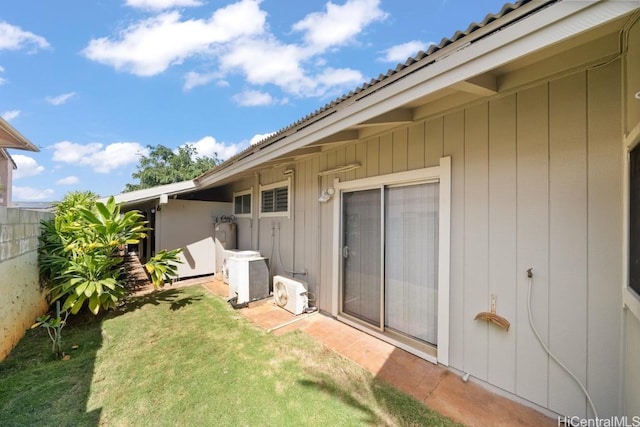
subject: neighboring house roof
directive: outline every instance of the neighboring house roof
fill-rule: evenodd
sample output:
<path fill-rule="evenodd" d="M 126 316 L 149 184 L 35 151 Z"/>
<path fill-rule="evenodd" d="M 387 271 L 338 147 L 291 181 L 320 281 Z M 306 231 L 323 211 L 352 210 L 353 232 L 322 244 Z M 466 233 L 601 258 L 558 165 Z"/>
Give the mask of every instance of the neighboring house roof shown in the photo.
<path fill-rule="evenodd" d="M 26 150 L 36 152 L 40 151 L 38 147 L 33 144 L 5 120 L 0 117 L 0 148 L 10 148 Z"/>
<path fill-rule="evenodd" d="M 129 204 L 155 200 L 159 199 L 161 195 L 165 194 L 168 196 L 190 192 L 196 188 L 194 181 L 190 180 L 160 186 L 123 193 L 114 196 L 116 203 L 122 203 Z M 100 198 L 99 201 L 106 202 L 107 198 Z"/>
<path fill-rule="evenodd" d="M 2 148 L 0 148 L 0 158 L 3 158 L 8 160 L 11 162 L 13 170 L 17 169 L 17 166 L 15 162 L 6 149 Z"/>

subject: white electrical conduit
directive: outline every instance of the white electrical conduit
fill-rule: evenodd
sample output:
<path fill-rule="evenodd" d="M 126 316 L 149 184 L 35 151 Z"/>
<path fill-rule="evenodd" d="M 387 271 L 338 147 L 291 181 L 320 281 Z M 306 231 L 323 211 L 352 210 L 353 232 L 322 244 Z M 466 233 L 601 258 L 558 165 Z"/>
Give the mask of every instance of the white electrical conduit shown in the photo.
<path fill-rule="evenodd" d="M 531 293 L 533 278 L 533 269 L 531 268 L 527 270 L 528 282 L 528 287 L 527 304 L 529 323 L 537 339 L 546 352 L 548 356 L 552 359 L 572 377 L 582 390 L 587 399 L 596 419 L 598 419 L 598 413 L 592 400 L 590 395 L 585 387 L 575 374 L 570 371 L 568 367 L 561 362 L 550 350 L 544 342 L 534 325 L 533 320 L 531 306 Z"/>
<path fill-rule="evenodd" d="M 283 269 L 286 272 L 292 275 L 302 275 L 306 276 L 307 275 L 307 271 L 296 271 L 293 269 L 288 269 L 283 263 L 281 259 L 280 248 L 280 241 L 281 243 L 280 235 L 281 237 L 280 229 L 280 225 L 278 222 L 278 248 L 277 253 L 278 261 L 280 265 Z M 295 256 L 295 249 L 294 251 L 294 258 Z M 273 249 L 272 247 L 272 251 L 273 253 Z"/>

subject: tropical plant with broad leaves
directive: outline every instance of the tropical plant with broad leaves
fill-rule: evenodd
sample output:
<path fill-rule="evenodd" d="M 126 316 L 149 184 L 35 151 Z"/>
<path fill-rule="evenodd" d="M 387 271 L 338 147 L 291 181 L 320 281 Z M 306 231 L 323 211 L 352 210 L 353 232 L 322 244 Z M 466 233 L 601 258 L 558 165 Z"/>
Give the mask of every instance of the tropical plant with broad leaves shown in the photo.
<path fill-rule="evenodd" d="M 177 268 L 176 264 L 182 262 L 178 255 L 181 253 L 181 249 L 169 250 L 164 249 L 159 252 L 154 256 L 144 265 L 150 276 L 155 289 L 162 287 L 168 281 L 170 282 L 178 276 Z"/>
<path fill-rule="evenodd" d="M 119 249 L 128 244 L 135 244 L 145 237 L 145 233 L 148 229 L 141 213 L 137 211 L 123 212 L 112 196 L 106 203 L 97 202 L 95 196 L 89 193 L 71 193 L 57 206 L 54 219 L 42 222 L 39 253 L 40 274 L 44 284 L 48 287 L 52 301 L 64 300 L 62 310 L 77 314 L 87 301 L 88 308 L 96 315 L 100 310 L 116 306 L 126 295 L 126 282 L 122 266 L 123 258 L 118 255 Z"/>

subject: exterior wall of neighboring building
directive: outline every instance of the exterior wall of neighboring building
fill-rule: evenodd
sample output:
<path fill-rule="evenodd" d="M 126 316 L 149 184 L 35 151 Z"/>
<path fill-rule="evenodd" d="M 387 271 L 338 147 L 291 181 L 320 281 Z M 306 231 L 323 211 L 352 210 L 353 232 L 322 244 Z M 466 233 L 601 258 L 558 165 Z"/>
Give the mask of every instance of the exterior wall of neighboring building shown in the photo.
<path fill-rule="evenodd" d="M 214 274 L 216 270 L 216 246 L 214 240 L 214 218 L 232 214 L 232 204 L 225 202 L 211 202 L 173 199 L 169 199 L 167 204 L 160 205 L 155 215 L 155 246 L 156 254 L 159 250 L 182 248 L 184 252 L 179 256 L 183 259 L 183 264 L 178 264 L 178 272 L 180 278 L 192 277 L 202 275 Z"/>
<path fill-rule="evenodd" d="M 3 152 L 0 152 L 0 206 L 10 206 L 11 201 L 12 187 L 12 182 L 13 164 L 11 160 L 7 157 L 3 156 Z"/>
<path fill-rule="evenodd" d="M 49 219 L 52 215 L 48 213 L 0 207 L 0 360 L 4 359 L 37 317 L 45 312 L 48 306 L 45 293 L 40 286 L 37 259 L 38 237 L 40 233 L 40 220 Z"/>

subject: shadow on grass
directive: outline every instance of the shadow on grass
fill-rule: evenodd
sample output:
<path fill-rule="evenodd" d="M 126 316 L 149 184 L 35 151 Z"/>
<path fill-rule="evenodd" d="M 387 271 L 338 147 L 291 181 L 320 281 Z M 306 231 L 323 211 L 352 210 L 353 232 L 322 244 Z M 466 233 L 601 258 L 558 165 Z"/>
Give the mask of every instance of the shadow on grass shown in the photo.
<path fill-rule="evenodd" d="M 79 319 L 71 319 L 62 332 L 63 349 L 71 358 L 65 362 L 56 358 L 51 351 L 51 343 L 45 329 L 41 328 L 30 330 L 4 361 L 0 362 L 0 418 L 2 426 L 96 426 L 100 424 L 101 408 L 87 411 L 87 406 L 97 352 L 102 345 L 101 325 L 103 316 L 96 317 L 92 316 Z"/>
<path fill-rule="evenodd" d="M 328 376 L 320 374 L 321 379 L 317 380 L 298 380 L 298 383 L 303 386 L 308 388 L 312 388 L 338 398 L 342 402 L 360 411 L 368 418 L 362 421 L 367 425 L 380 425 L 383 421 L 369 407 L 364 405 L 348 391 L 341 388 Z"/>
<path fill-rule="evenodd" d="M 102 325 L 104 321 L 141 308 L 147 304 L 159 305 L 167 304 L 172 311 L 179 310 L 201 299 L 201 296 L 183 296 L 180 289 L 170 289 L 130 298 L 126 305 L 95 316 L 87 312 L 69 317 L 66 327 L 62 331 L 62 350 L 71 357 L 64 362 L 56 358 L 51 351 L 51 342 L 44 327 L 28 330 L 26 334 L 4 361 L 0 362 L 0 423 L 3 427 L 12 426 L 99 426 L 101 418 L 102 408 L 87 410 L 93 381 L 100 381 L 93 378 L 96 366 L 96 357 L 103 344 Z"/>
<path fill-rule="evenodd" d="M 181 289 L 169 289 L 165 290 L 159 290 L 146 294 L 129 298 L 126 305 L 116 311 L 116 313 L 122 312 L 123 313 L 139 309 L 148 304 L 156 306 L 163 304 L 169 303 L 171 311 L 176 311 L 189 305 L 193 304 L 193 302 L 201 300 L 202 296 L 189 296 L 185 297 L 181 295 L 182 293 Z"/>

